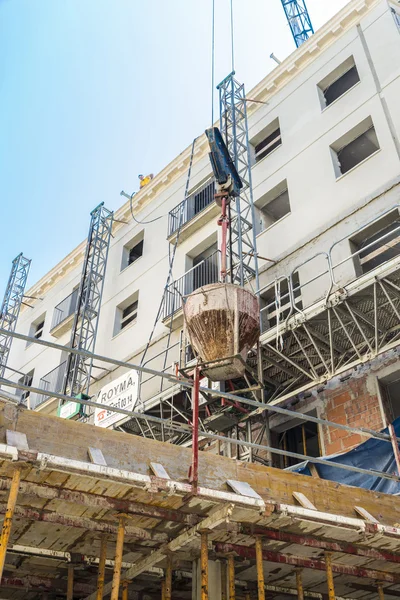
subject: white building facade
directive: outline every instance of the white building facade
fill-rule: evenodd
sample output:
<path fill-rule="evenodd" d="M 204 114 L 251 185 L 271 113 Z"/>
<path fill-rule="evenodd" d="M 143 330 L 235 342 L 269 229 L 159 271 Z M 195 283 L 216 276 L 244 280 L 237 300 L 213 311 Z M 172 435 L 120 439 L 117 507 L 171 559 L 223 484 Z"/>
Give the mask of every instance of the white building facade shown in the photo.
<path fill-rule="evenodd" d="M 252 171 L 260 278 L 260 291 L 252 281 L 248 286 L 261 295 L 262 319 L 261 343 L 266 345 L 265 371 L 271 386 L 277 385 L 266 400 L 285 401 L 296 394 L 330 381 L 352 363 L 349 357 L 340 364 L 340 337 L 346 340 L 346 330 L 332 336 L 330 352 L 337 342 L 338 358 L 325 359 L 324 350 L 315 345 L 301 357 L 292 354 L 285 335 L 318 313 L 326 313 L 326 300 L 330 295 L 371 277 L 371 272 L 390 263 L 390 273 L 397 271 L 396 257 L 400 252 L 399 231 L 400 175 L 400 3 L 393 0 L 352 0 L 347 6 L 246 95 L 257 102 L 248 102 L 248 122 L 253 166 Z M 196 141 L 183 226 L 180 230 L 173 267 L 174 284 L 166 292 L 163 312 L 155 322 L 167 280 L 170 257 L 176 242 L 179 207 L 184 198 L 191 148 L 185 150 L 132 199 L 133 220 L 129 200 L 116 213 L 108 260 L 96 344 L 96 354 L 139 364 L 151 336 L 144 363 L 154 369 L 175 373 L 186 353 L 180 297 L 203 285 L 219 280 L 218 229 L 216 222 L 219 212 L 213 200 L 213 181 L 205 135 Z M 22 309 L 16 331 L 67 346 L 69 343 L 85 247 L 83 242 L 26 293 L 38 299 Z M 28 379 L 34 387 L 60 392 L 68 353 L 14 339 L 5 376 L 14 381 Z M 179 392 L 170 384 L 145 375 L 137 387 L 137 407 L 160 414 L 159 399 L 169 401 Z M 92 373 L 91 396 L 128 371 L 96 359 Z M 59 399 L 26 392 L 23 398 L 31 409 L 57 414 Z M 331 398 L 311 394 L 311 409 L 324 416 Z M 359 364 L 377 356 L 388 340 L 366 352 L 356 343 Z M 319 435 L 320 453 L 334 451 L 332 439 Z M 371 427 L 382 428 L 385 424 L 381 409 Z M 312 341 L 325 337 L 313 323 Z M 290 360 L 300 369 L 297 383 L 293 372 Z M 306 343 L 299 333 L 297 351 Z"/>

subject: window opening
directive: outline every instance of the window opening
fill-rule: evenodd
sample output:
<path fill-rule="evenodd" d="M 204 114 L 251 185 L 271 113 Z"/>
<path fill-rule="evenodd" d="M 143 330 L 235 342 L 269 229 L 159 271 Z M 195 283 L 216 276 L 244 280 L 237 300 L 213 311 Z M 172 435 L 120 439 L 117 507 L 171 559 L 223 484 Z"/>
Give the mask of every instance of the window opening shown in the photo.
<path fill-rule="evenodd" d="M 392 422 L 396 419 L 400 417 L 400 374 L 398 372 L 389 377 L 393 380 L 382 382 L 384 381 L 379 381 L 379 385 L 384 406 L 386 415 L 389 422 Z"/>
<path fill-rule="evenodd" d="M 255 146 L 255 161 L 258 162 L 264 158 L 283 143 L 282 142 L 280 127 L 274 130 L 274 131 Z"/>
<path fill-rule="evenodd" d="M 128 266 L 134 262 L 143 255 L 143 248 L 144 240 L 142 240 L 132 248 L 129 250 L 128 261 Z"/>
<path fill-rule="evenodd" d="M 262 231 L 268 228 L 269 226 L 278 221 L 291 212 L 291 209 L 289 197 L 289 193 L 286 186 L 279 194 L 274 197 L 269 201 L 260 209 L 262 214 L 261 225 L 261 229 Z"/>
<path fill-rule="evenodd" d="M 137 316 L 138 306 L 138 300 L 136 300 L 136 301 L 127 306 L 126 308 L 122 310 L 121 322 L 121 326 L 120 328 L 121 330 L 127 326 L 130 323 L 136 320 Z"/>
<path fill-rule="evenodd" d="M 352 252 L 359 252 L 354 258 L 355 267 L 358 277 L 374 269 L 388 261 L 400 255 L 400 221 L 398 212 L 394 211 L 359 233 L 359 234 L 350 240 Z"/>
<path fill-rule="evenodd" d="M 353 56 L 351 56 L 334 70 L 318 84 L 320 92 L 323 108 L 331 104 L 358 83 L 360 80 L 359 74 Z"/>
<path fill-rule="evenodd" d="M 313 457 L 317 457 L 321 456 L 318 424 L 311 422 L 304 422 L 279 434 L 279 448 L 288 451 Z M 287 456 L 283 456 L 283 467 L 286 468 L 302 462 L 302 460 Z"/>
<path fill-rule="evenodd" d="M 192 292 L 200 287 L 201 287 L 218 281 L 219 273 L 218 246 L 216 242 L 208 248 L 193 258 L 193 270 L 189 272 L 189 287 L 192 282 Z"/>
<path fill-rule="evenodd" d="M 44 324 L 44 320 L 43 320 L 35 326 L 35 328 L 34 337 L 37 339 L 41 338 L 43 333 Z"/>
<path fill-rule="evenodd" d="M 33 370 L 19 378 L 18 383 L 23 384 L 21 385 L 31 386 L 33 382 L 34 370 Z M 19 390 L 19 394 L 21 399 L 21 402 L 26 404 L 27 401 L 30 396 L 30 390 Z"/>
<path fill-rule="evenodd" d="M 377 152 L 380 148 L 375 128 L 370 116 L 347 133 L 331 145 L 331 150 L 334 154 L 334 164 L 336 175 L 338 177 L 348 172 L 367 158 Z"/>

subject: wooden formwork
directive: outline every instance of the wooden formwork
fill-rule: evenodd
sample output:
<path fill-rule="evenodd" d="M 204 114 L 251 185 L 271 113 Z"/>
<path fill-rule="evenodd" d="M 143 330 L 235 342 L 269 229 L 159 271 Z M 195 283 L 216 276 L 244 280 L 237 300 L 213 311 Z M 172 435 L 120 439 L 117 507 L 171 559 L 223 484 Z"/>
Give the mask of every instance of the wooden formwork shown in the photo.
<path fill-rule="evenodd" d="M 205 452 L 199 454 L 198 486 L 194 493 L 188 474 L 193 455 L 189 449 L 28 411 L 10 404 L 0 403 L 0 511 L 5 517 L 5 530 L 10 524 L 10 536 L 0 548 L 5 561 L 0 590 L 0 600 L 33 600 L 58 596 L 97 600 L 110 594 L 114 585 L 113 599 L 123 592 L 123 599 L 161 599 L 162 588 L 165 599 L 191 598 L 191 564 L 207 551 L 209 560 L 229 562 L 230 584 L 228 592 L 239 598 L 261 598 L 258 581 L 263 580 L 267 598 L 284 598 L 299 594 L 299 585 L 304 597 L 326 597 L 331 575 L 336 597 L 357 598 L 400 597 L 400 498 L 249 463 L 244 463 Z M 247 483 L 251 489 L 241 494 L 233 492 L 229 482 Z M 11 516 L 8 504 L 16 490 L 15 508 Z M 263 570 L 257 572 L 257 559 Z"/>

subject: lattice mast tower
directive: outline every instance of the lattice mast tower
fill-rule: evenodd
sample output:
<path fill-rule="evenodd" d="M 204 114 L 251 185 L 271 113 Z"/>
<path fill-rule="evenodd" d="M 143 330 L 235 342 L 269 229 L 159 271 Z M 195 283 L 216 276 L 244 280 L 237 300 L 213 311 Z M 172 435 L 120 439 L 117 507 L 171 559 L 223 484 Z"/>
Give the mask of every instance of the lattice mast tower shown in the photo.
<path fill-rule="evenodd" d="M 104 207 L 103 202 L 91 212 L 91 219 L 78 296 L 77 304 L 71 336 L 70 347 L 86 351 L 90 353 L 94 353 L 107 262 L 113 221 L 113 213 Z M 80 393 L 88 393 L 90 383 L 92 367 L 92 360 L 81 356 L 69 354 L 64 380 L 63 393 L 74 397 Z"/>
<path fill-rule="evenodd" d="M 0 335 L 0 377 L 4 377 L 4 375 L 12 342 L 12 334 L 15 330 L 23 298 L 30 266 L 32 260 L 25 258 L 21 252 L 13 261 L 10 275 L 1 307 L 0 320 L 0 328 L 7 332 Z"/>
<path fill-rule="evenodd" d="M 259 289 L 255 223 L 255 212 L 253 200 L 250 157 L 248 135 L 247 110 L 244 85 L 239 83 L 231 72 L 217 87 L 219 91 L 220 121 L 220 131 L 243 184 L 240 196 L 235 201 L 230 203 L 230 220 L 228 254 L 229 271 L 231 283 L 235 283 L 242 286 L 248 281 L 255 278 L 255 289 L 257 293 Z"/>
<path fill-rule="evenodd" d="M 308 39 L 314 32 L 310 17 L 306 5 L 305 0 L 281 0 L 289 26 L 297 48 Z"/>

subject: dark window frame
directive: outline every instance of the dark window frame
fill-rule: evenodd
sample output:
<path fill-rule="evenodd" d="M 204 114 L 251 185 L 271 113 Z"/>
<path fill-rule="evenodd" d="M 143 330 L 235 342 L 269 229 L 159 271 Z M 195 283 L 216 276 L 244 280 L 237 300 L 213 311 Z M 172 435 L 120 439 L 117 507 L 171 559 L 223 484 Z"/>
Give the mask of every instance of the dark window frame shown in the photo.
<path fill-rule="evenodd" d="M 255 146 L 255 162 L 258 163 L 271 153 L 277 148 L 282 145 L 282 138 L 280 126 L 279 124 L 278 126 L 272 133 L 268 135 L 261 141 Z"/>
<path fill-rule="evenodd" d="M 141 257 L 143 256 L 144 238 L 143 239 L 133 246 L 132 248 L 128 249 L 128 265 L 126 266 L 129 266 L 135 262 Z"/>
<path fill-rule="evenodd" d="M 137 320 L 138 308 L 138 299 L 131 303 L 123 309 L 121 307 L 120 332 L 128 326 L 128 325 Z"/>

